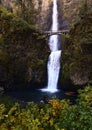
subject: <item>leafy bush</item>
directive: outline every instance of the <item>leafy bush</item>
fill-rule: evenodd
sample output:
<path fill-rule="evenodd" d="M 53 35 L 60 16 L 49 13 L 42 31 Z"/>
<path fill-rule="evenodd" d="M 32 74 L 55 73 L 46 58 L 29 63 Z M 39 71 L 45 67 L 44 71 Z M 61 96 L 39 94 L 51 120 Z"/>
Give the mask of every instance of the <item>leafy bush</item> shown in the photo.
<path fill-rule="evenodd" d="M 16 103 L 11 107 L 7 107 L 3 104 L 0 105 L 0 129 L 3 130 L 81 130 L 91 130 L 92 128 L 92 88 L 90 85 L 88 88 L 87 86 L 84 90 L 80 90 L 79 93 L 78 99 L 76 105 L 71 105 L 69 100 L 59 100 L 55 98 L 51 100 L 49 100 L 47 104 L 42 103 L 36 104 L 35 104 L 32 102 L 28 103 L 28 104 L 24 109 L 20 104 Z"/>

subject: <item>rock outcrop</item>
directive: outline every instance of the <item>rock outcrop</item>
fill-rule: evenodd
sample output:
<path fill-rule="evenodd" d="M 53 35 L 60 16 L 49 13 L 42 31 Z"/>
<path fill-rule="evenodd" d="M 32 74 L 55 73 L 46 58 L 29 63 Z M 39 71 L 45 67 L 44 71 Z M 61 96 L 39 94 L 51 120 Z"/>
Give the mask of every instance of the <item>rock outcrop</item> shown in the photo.
<path fill-rule="evenodd" d="M 61 24 L 62 28 L 63 29 L 67 29 L 65 28 L 69 29 L 72 25 L 71 24 L 77 21 L 75 20 L 78 19 L 79 10 L 81 9 L 82 3 L 83 5 L 86 1 L 88 5 L 89 4 L 92 5 L 92 1 L 90 0 L 59 0 L 61 3 L 61 9 L 62 13 L 61 11 L 62 15 L 62 24 L 61 22 L 62 26 Z"/>
<path fill-rule="evenodd" d="M 52 0 L 41 0 L 38 7 L 39 14 L 37 20 L 38 18 L 38 22 L 37 23 L 39 27 L 38 26 L 39 29 L 44 31 L 45 30 L 49 30 L 51 25 L 51 22 L 52 18 L 51 20 L 52 10 Z"/>

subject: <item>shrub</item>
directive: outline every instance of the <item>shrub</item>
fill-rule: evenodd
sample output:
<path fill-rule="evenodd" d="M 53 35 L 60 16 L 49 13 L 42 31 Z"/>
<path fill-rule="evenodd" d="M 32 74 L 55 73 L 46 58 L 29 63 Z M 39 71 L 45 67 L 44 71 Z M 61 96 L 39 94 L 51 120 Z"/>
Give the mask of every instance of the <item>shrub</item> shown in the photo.
<path fill-rule="evenodd" d="M 91 130 L 92 128 L 92 90 L 91 86 L 89 86 L 84 89 L 79 91 L 79 95 L 77 101 L 78 102 L 74 105 L 71 105 L 69 100 L 59 100 L 55 98 L 50 100 L 49 100 L 47 104 L 42 103 L 36 104 L 32 102 L 28 103 L 28 104 L 24 109 L 20 104 L 16 103 L 14 105 L 6 107 L 6 105 L 2 104 L 0 104 L 0 129 L 3 130 L 43 130 L 83 130 Z"/>

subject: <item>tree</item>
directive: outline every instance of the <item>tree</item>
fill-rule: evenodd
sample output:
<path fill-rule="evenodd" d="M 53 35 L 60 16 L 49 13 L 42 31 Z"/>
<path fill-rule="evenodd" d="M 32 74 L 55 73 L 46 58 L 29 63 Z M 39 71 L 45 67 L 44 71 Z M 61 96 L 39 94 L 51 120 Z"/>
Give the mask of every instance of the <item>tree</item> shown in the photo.
<path fill-rule="evenodd" d="M 16 5 L 18 6 L 17 11 L 18 15 L 29 23 L 32 24 L 36 23 L 35 22 L 35 17 L 37 12 L 36 11 L 34 7 L 33 0 L 16 0 Z"/>

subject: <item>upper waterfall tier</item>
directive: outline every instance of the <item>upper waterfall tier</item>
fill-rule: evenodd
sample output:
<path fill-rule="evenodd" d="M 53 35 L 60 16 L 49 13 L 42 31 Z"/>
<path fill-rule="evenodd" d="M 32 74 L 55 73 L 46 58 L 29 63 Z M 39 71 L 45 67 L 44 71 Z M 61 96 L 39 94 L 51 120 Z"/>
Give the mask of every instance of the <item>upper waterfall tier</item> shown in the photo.
<path fill-rule="evenodd" d="M 53 31 L 57 31 L 58 29 L 58 16 L 57 5 L 57 1 L 55 0 L 53 2 L 53 13 L 52 17 L 53 23 L 52 21 L 52 26 L 51 30 Z"/>
<path fill-rule="evenodd" d="M 58 29 L 58 17 L 57 4 L 57 0 L 54 0 L 53 3 L 53 8 L 52 21 L 52 25 L 51 30 L 53 31 L 57 31 Z M 50 37 L 49 42 L 50 49 L 51 51 L 55 51 L 58 50 L 58 35 L 54 35 Z"/>

